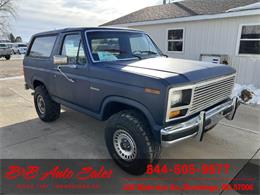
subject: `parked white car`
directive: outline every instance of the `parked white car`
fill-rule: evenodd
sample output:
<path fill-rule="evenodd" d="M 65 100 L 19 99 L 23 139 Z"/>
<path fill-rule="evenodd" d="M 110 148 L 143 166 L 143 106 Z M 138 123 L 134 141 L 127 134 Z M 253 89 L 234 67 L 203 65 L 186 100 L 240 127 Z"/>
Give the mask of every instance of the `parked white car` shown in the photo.
<path fill-rule="evenodd" d="M 23 43 L 16 43 L 12 44 L 12 50 L 13 54 L 25 54 L 27 51 L 27 44 Z"/>

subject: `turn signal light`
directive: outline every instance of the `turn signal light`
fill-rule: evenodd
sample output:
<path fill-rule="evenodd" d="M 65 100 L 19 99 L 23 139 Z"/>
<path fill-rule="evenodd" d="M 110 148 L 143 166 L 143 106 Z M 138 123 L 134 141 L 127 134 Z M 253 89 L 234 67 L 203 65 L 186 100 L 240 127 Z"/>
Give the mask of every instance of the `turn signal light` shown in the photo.
<path fill-rule="evenodd" d="M 180 115 L 181 113 L 181 111 L 179 110 L 175 110 L 177 111 L 171 111 L 169 114 L 169 118 L 171 118 L 169 119 L 174 118 Z"/>

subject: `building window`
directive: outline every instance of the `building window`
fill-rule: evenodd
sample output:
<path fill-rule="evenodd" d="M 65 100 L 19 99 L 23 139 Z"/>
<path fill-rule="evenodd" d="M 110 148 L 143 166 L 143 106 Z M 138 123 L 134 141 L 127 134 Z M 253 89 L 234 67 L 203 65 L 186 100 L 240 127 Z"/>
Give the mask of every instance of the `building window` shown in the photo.
<path fill-rule="evenodd" d="M 259 55 L 260 53 L 260 25 L 243 25 L 241 28 L 241 32 L 239 36 L 239 43 L 238 54 L 246 54 Z"/>
<path fill-rule="evenodd" d="M 167 49 L 169 51 L 179 52 L 183 52 L 184 40 L 183 38 L 184 34 L 184 29 L 170 29 L 172 30 L 168 30 Z"/>

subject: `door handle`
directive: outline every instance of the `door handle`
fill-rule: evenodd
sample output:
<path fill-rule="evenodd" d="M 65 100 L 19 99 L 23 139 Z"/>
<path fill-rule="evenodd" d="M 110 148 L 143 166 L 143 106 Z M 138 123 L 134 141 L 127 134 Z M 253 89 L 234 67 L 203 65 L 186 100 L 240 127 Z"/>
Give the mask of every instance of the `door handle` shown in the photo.
<path fill-rule="evenodd" d="M 73 83 L 75 82 L 75 81 L 67 76 L 66 73 L 64 73 L 61 69 L 62 67 L 66 67 L 66 66 L 62 65 L 58 65 L 56 69 L 58 71 L 69 81 Z M 71 65 L 73 66 L 68 66 L 67 67 L 74 68 L 75 67 L 76 69 L 76 65 Z"/>

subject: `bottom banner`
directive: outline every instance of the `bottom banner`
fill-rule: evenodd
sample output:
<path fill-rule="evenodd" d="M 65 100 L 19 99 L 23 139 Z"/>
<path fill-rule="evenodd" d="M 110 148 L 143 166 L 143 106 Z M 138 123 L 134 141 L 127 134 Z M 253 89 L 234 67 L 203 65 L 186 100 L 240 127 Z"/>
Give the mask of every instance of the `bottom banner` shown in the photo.
<path fill-rule="evenodd" d="M 229 194 L 235 193 L 244 194 L 260 194 L 259 189 L 259 176 L 260 172 L 259 165 L 259 159 L 249 161 L 245 159 L 169 159 L 161 160 L 158 165 L 148 164 L 146 171 L 143 175 L 134 176 L 122 171 L 111 159 L 97 159 L 93 160 L 87 159 L 64 159 L 60 160 L 48 159 L 5 159 L 0 160 L 1 166 L 1 183 L 0 185 L 1 193 L 10 193 L 33 194 L 37 193 L 62 194 L 112 193 L 137 193 L 151 193 L 180 194 L 187 192 L 197 194 L 218 193 Z"/>

